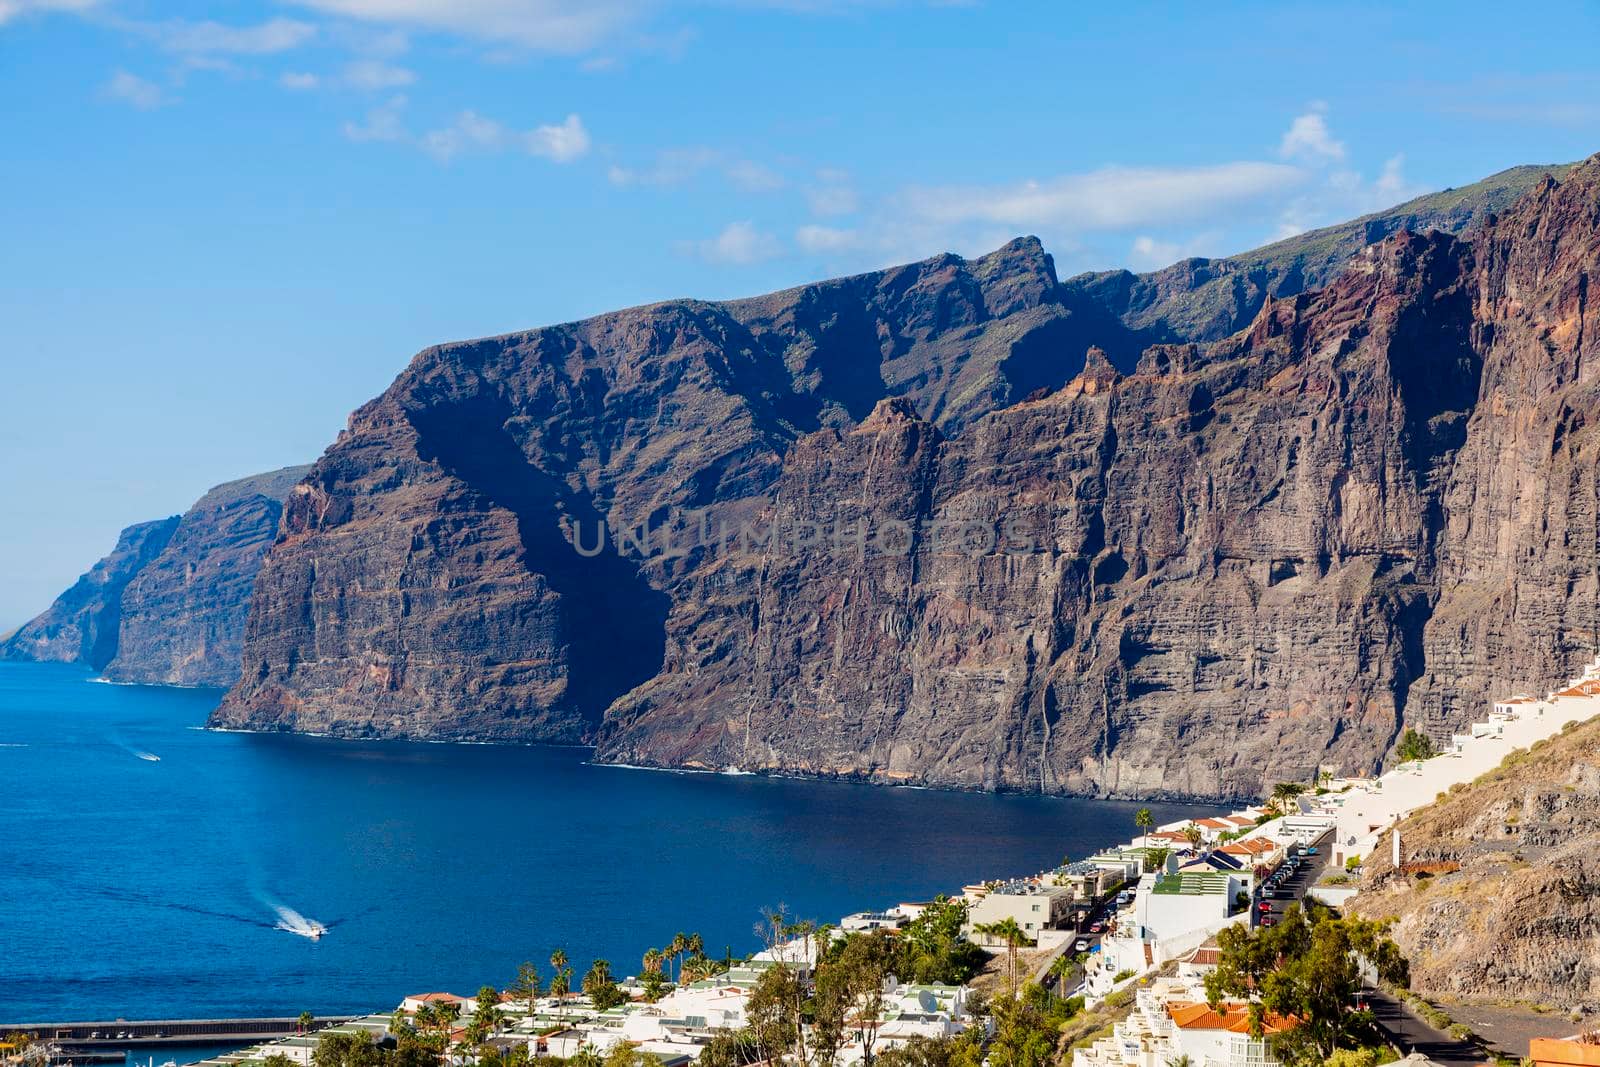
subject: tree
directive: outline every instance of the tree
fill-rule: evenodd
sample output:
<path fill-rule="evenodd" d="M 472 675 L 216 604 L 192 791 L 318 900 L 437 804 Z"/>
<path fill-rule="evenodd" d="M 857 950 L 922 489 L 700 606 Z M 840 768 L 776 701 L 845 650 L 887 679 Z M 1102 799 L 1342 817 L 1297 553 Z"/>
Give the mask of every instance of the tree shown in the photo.
<path fill-rule="evenodd" d="M 796 941 L 801 941 L 807 962 L 813 958 L 813 937 L 817 932 L 817 925 L 809 920 L 798 920 L 791 916 L 781 902 L 777 907 L 764 909 L 756 930 L 775 962 L 763 974 L 763 978 L 775 971 L 782 971 L 786 977 L 775 981 L 772 991 L 774 995 L 782 994 L 786 999 L 782 1005 L 779 1020 L 788 1034 L 796 1063 L 803 1067 L 809 1065 L 809 1053 L 802 1026 L 806 1005 L 807 988 L 785 947 Z"/>
<path fill-rule="evenodd" d="M 271 1054 L 263 1058 L 262 1063 L 264 1067 L 296 1067 L 296 1062 L 283 1053 L 280 1052 Z"/>
<path fill-rule="evenodd" d="M 893 972 L 903 980 L 922 983 L 963 985 L 982 969 L 987 954 L 962 935 L 969 915 L 966 902 L 940 895 L 903 928 L 896 939 L 897 955 Z"/>
<path fill-rule="evenodd" d="M 1141 836 L 1147 835 L 1154 824 L 1154 817 L 1149 807 L 1142 807 L 1134 814 L 1134 823 Z"/>
<path fill-rule="evenodd" d="M 665 954 L 673 961 L 675 969 L 674 976 L 681 975 L 681 957 L 687 949 L 688 938 L 683 932 L 677 932 L 665 948 Z"/>
<path fill-rule="evenodd" d="M 448 1058 L 452 1032 L 460 1012 L 459 1005 L 453 1002 L 439 1004 L 425 1003 L 415 1014 L 415 1024 L 420 1033 L 419 1039 L 434 1055 L 438 1061 L 443 1062 Z"/>
<path fill-rule="evenodd" d="M 1053 1025 L 1042 1009 L 1044 1002 L 1037 987 L 1030 985 L 1015 994 L 996 998 L 991 1004 L 991 1015 L 996 1029 L 988 1050 L 987 1062 L 993 1067 L 1052 1067 L 1060 1024 Z"/>
<path fill-rule="evenodd" d="M 1253 932 L 1242 926 L 1225 927 L 1218 935 L 1220 963 L 1205 979 L 1208 1002 L 1215 1008 L 1228 995 L 1249 998 L 1250 1034 L 1262 1038 L 1267 1015 L 1296 1017 L 1298 1024 L 1268 1037 L 1273 1055 L 1289 1067 L 1309 1067 L 1327 1060 L 1338 1048 L 1359 1048 L 1378 1040 L 1370 1011 L 1354 1009 L 1353 1002 L 1362 985 L 1362 965 L 1372 966 L 1381 980 L 1406 986 L 1410 969 L 1395 943 L 1387 937 L 1387 923 L 1335 916 L 1324 908 L 1307 913 L 1292 904 L 1277 925 Z"/>
<path fill-rule="evenodd" d="M 502 1016 L 499 1006 L 500 1000 L 498 991 L 489 985 L 483 985 L 476 995 L 474 1011 L 468 1029 L 468 1035 L 473 1044 L 481 1044 L 501 1026 Z"/>
<path fill-rule="evenodd" d="M 314 1014 L 309 1011 L 303 1011 L 299 1016 L 297 1020 L 297 1032 L 302 1035 L 308 1033 L 313 1027 L 315 1020 Z"/>
<path fill-rule="evenodd" d="M 596 959 L 584 977 L 582 983 L 582 992 L 589 997 L 597 1010 L 604 1011 L 626 1002 L 629 997 L 620 990 L 611 973 L 609 962 L 604 959 Z"/>
<path fill-rule="evenodd" d="M 855 933 L 846 937 L 818 966 L 810 1012 L 812 1048 L 817 1052 L 819 1064 L 832 1065 L 843 1043 L 852 1035 L 860 1044 L 864 1063 L 870 1066 L 873 1062 L 877 1038 L 884 1016 L 884 986 L 893 966 L 895 955 L 893 940 L 886 931 L 879 930 L 868 933 Z"/>
<path fill-rule="evenodd" d="M 786 1052 L 797 1051 L 797 1063 L 807 1063 L 806 1046 L 801 1031 L 802 1015 L 799 1009 L 805 998 L 803 985 L 790 967 L 778 963 L 763 970 L 746 1001 L 745 1011 L 749 1039 L 759 1060 L 776 1061 Z"/>
<path fill-rule="evenodd" d="M 1159 872 L 1164 870 L 1170 854 L 1170 849 L 1166 847 L 1156 847 L 1146 849 L 1146 870 Z"/>
<path fill-rule="evenodd" d="M 1204 839 L 1203 831 L 1195 823 L 1191 822 L 1184 827 L 1182 831 L 1184 838 L 1192 849 L 1198 851 Z"/>
<path fill-rule="evenodd" d="M 978 1029 L 972 1028 L 954 1037 L 935 1038 L 918 1035 L 911 1038 L 898 1047 L 886 1050 L 877 1057 L 877 1067 L 979 1067 L 983 1057 L 982 1038 Z"/>
<path fill-rule="evenodd" d="M 1021 946 L 1028 943 L 1029 939 L 1013 918 L 1008 917 L 997 922 L 977 925 L 975 931 L 985 936 L 999 940 L 1007 946 L 1008 971 L 1011 988 L 1015 992 L 1017 980 L 1017 952 Z"/>
<path fill-rule="evenodd" d="M 382 1055 L 371 1034 L 364 1030 L 351 1033 L 337 1032 L 324 1033 L 312 1053 L 312 1067 L 378 1067 L 382 1059 Z"/>
<path fill-rule="evenodd" d="M 1434 745 L 1429 737 L 1412 728 L 1407 728 L 1396 750 L 1397 759 L 1402 763 L 1429 759 L 1437 755 Z"/>
<path fill-rule="evenodd" d="M 1279 810 L 1287 810 L 1291 802 L 1304 792 L 1304 786 L 1291 782 L 1279 782 L 1274 787 L 1272 793 L 1272 800 Z"/>
<path fill-rule="evenodd" d="M 571 989 L 570 981 L 572 973 L 566 953 L 562 949 L 558 948 L 551 953 L 550 962 L 553 972 L 549 988 L 551 996 L 563 997 L 570 993 Z"/>
<path fill-rule="evenodd" d="M 537 967 L 530 961 L 526 961 L 519 965 L 517 973 L 510 991 L 525 1002 L 527 1014 L 531 1016 L 535 1013 L 537 1001 L 541 991 L 541 980 Z"/>

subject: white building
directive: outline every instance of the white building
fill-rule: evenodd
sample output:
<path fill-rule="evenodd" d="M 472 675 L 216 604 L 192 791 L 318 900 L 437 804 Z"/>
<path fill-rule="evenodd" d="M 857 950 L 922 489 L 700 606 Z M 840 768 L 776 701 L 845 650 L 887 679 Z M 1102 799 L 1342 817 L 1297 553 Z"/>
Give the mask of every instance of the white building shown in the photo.
<path fill-rule="evenodd" d="M 1170 977 L 1155 980 L 1137 989 L 1134 1009 L 1126 1019 L 1113 1025 L 1113 1034 L 1073 1053 L 1073 1067 L 1163 1067 L 1184 1057 L 1196 1067 L 1272 1067 L 1277 1062 L 1270 1054 L 1266 1041 L 1250 1038 L 1247 1005 L 1224 1002 L 1215 1011 L 1205 1003 L 1203 987 L 1193 977 Z M 1291 1020 L 1269 1015 L 1265 1027 L 1269 1036 L 1293 1024 Z"/>

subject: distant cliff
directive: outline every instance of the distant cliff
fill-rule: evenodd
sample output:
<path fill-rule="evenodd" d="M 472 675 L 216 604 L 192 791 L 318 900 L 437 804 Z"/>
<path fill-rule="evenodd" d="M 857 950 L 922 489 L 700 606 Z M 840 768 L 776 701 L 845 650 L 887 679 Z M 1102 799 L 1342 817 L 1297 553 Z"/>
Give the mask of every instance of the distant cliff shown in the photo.
<path fill-rule="evenodd" d="M 0 645 L 0 658 L 30 661 L 84 663 L 99 670 L 112 660 L 117 653 L 122 600 L 127 584 L 165 548 L 180 520 L 176 515 L 165 519 L 137 524 L 124 529 L 111 553 L 99 561 L 54 601 L 48 609 L 18 629 Z"/>
<path fill-rule="evenodd" d="M 1597 640 L 1595 435 L 1600 367 L 1587 287 L 1600 259 L 1600 157 L 1552 179 L 1532 168 L 1260 253 L 1268 278 L 1173 280 L 1120 307 L 1101 285 L 1056 281 L 1051 260 L 1031 238 L 970 262 L 952 256 L 737 302 L 674 301 L 540 330 L 429 349 L 363 409 L 293 493 L 257 584 L 240 676 L 215 723 L 364 735 L 598 741 L 601 759 L 670 765 L 737 766 L 954 786 L 1123 794 L 1238 795 L 1331 760 L 1355 771 L 1375 765 L 1405 722 L 1444 732 L 1496 688 L 1535 686 L 1567 676 Z M 1225 334 L 1240 318 L 1249 328 L 1208 344 L 1145 344 L 1151 332 Z M 1466 229 L 1467 237 L 1409 232 L 1406 218 Z M 1196 314 L 1223 285 L 1236 298 L 1220 316 Z"/>
<path fill-rule="evenodd" d="M 81 662 L 119 681 L 225 686 L 237 679 L 241 643 L 255 576 L 264 553 L 276 532 L 284 497 L 309 468 L 293 467 L 228 483 L 211 490 L 183 515 L 125 529 L 113 553 L 101 561 L 48 609 L 0 646 L 0 658 Z"/>

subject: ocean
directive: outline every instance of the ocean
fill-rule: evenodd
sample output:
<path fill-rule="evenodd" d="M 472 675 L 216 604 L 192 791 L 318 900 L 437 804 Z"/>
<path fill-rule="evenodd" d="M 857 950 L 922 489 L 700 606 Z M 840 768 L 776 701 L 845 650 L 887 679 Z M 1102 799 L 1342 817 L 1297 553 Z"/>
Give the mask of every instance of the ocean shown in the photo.
<path fill-rule="evenodd" d="M 552 949 L 562 947 L 580 976 L 594 957 L 608 958 L 617 974 L 637 974 L 641 953 L 680 932 L 700 931 L 709 954 L 752 952 L 761 908 L 782 903 L 799 916 L 834 922 L 844 913 L 930 897 L 985 877 L 1027 874 L 1133 836 L 1134 803 L 949 792 L 747 776 L 659 772 L 590 765 L 587 749 L 355 741 L 200 730 L 218 691 L 104 684 L 70 665 L 0 664 L 0 1023 L 389 1011 L 408 993 L 509 984 L 520 960 L 546 964 Z M 1211 813 L 1209 808 L 1151 803 L 1158 822 Z M 292 913 L 327 925 L 320 942 L 294 935 Z"/>

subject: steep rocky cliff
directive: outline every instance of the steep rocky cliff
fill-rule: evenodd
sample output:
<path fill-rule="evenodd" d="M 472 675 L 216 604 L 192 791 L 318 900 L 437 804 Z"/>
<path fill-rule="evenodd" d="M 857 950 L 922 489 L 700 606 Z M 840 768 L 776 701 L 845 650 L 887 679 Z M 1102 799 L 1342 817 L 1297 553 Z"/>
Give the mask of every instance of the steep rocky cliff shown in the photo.
<path fill-rule="evenodd" d="M 275 536 L 287 492 L 310 468 L 299 465 L 227 483 L 210 490 L 184 514 L 161 552 L 134 575 L 122 595 L 117 656 L 105 666 L 104 675 L 112 680 L 166 684 L 228 686 L 237 679 L 245 624 L 259 562 Z"/>
<path fill-rule="evenodd" d="M 1135 356 L 1142 327 L 1054 277 L 1049 258 L 1029 239 L 971 263 L 952 257 L 729 304 L 670 302 L 542 330 L 427 350 L 351 423 L 293 494 L 257 586 L 240 679 L 213 721 L 227 725 L 381 735 L 598 741 L 600 758 L 642 763 L 765 768 L 956 786 L 1129 794 L 1241 795 L 1324 762 L 1370 768 L 1407 721 L 1447 730 L 1494 689 L 1553 682 L 1590 655 L 1597 628 L 1594 434 L 1596 363 L 1586 289 L 1600 242 L 1600 157 L 1556 183 L 1544 178 L 1501 218 L 1482 217 L 1469 240 L 1401 231 L 1362 251 L 1329 286 L 1262 303 L 1247 330 L 1207 345 L 1156 345 Z"/>
<path fill-rule="evenodd" d="M 15 660 L 84 663 L 96 669 L 104 667 L 117 653 L 122 598 L 129 582 L 164 549 L 179 522 L 178 515 L 164 519 L 138 524 L 123 529 L 112 552 L 98 562 L 53 602 L 48 609 L 15 631 L 0 647 L 0 658 Z"/>
<path fill-rule="evenodd" d="M 284 498 L 310 468 L 299 465 L 214 487 L 183 515 L 124 529 L 116 548 L 45 611 L 0 646 L 0 658 L 81 662 L 118 681 L 225 686 L 237 679 L 241 644 L 255 575 L 277 528 Z"/>
<path fill-rule="evenodd" d="M 1392 867 L 1388 838 L 1376 849 L 1364 872 L 1361 891 L 1350 906 L 1365 917 L 1397 917 L 1393 934 L 1411 963 L 1412 987 L 1424 993 L 1592 1010 L 1600 994 L 1600 722 L 1588 722 L 1508 758 L 1501 767 L 1408 818 L 1400 825 L 1404 864 L 1432 865 L 1430 874 L 1405 874 Z"/>

